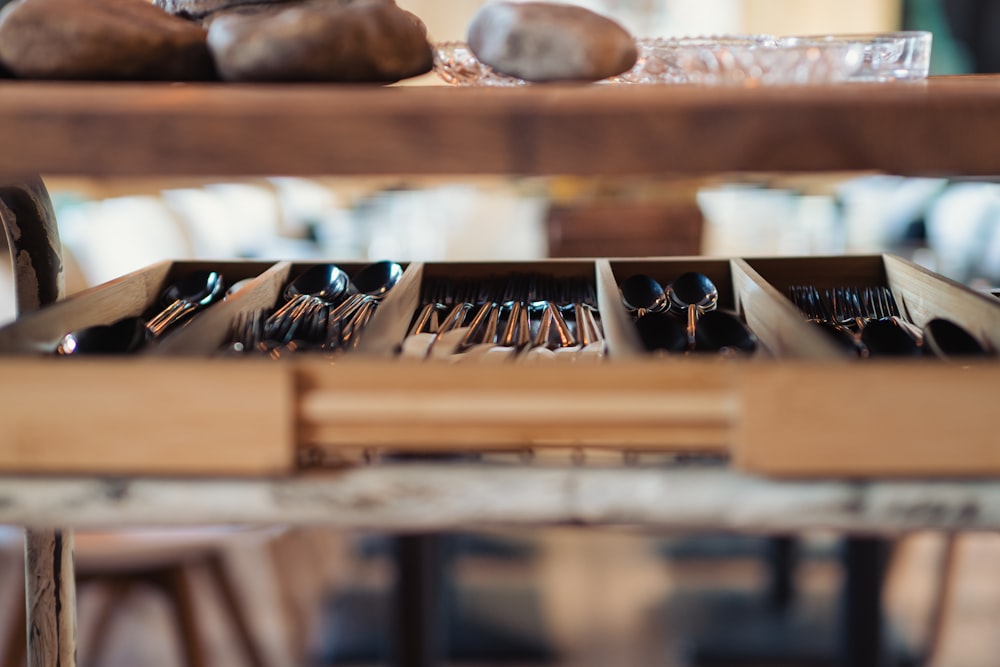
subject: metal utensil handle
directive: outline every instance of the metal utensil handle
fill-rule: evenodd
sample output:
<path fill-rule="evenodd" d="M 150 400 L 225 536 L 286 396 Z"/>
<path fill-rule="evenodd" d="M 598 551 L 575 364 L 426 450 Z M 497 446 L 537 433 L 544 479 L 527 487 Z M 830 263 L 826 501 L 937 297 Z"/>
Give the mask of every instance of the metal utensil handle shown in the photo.
<path fill-rule="evenodd" d="M 409 332 L 408 335 L 409 336 L 424 332 L 430 322 L 433 313 L 437 305 L 434 302 L 424 305 Z"/>
<path fill-rule="evenodd" d="M 373 315 L 378 304 L 378 301 L 374 299 L 368 299 L 353 315 L 350 319 L 344 326 L 341 333 L 341 339 L 344 344 L 353 347 L 358 345 L 360 338 L 360 333 L 364 328 Z"/>
<path fill-rule="evenodd" d="M 466 333 L 458 347 L 459 350 L 463 350 L 473 345 L 476 339 L 476 335 L 486 322 L 495 304 L 490 301 L 481 305 L 470 324 Z"/>
<path fill-rule="evenodd" d="M 698 307 L 692 304 L 688 306 L 687 317 L 687 330 L 688 344 L 690 348 L 694 347 L 696 339 L 696 330 L 698 311 Z"/>
<path fill-rule="evenodd" d="M 444 322 L 438 327 L 437 340 L 440 340 L 443 334 L 453 329 L 459 328 L 464 320 L 465 315 L 472 306 L 470 303 L 460 303 L 455 305 L 445 318 Z"/>
<path fill-rule="evenodd" d="M 588 321 L 585 313 L 586 307 L 582 304 L 578 302 L 573 304 L 577 333 L 581 345 L 584 347 L 595 341 Z"/>
<path fill-rule="evenodd" d="M 512 305 L 508 316 L 508 320 L 500 339 L 499 345 L 506 347 L 512 347 L 515 342 L 515 336 L 521 308 L 521 302 L 515 301 Z"/>
<path fill-rule="evenodd" d="M 173 325 L 198 308 L 197 304 L 189 301 L 180 300 L 176 300 L 155 316 L 146 324 L 146 329 L 153 338 L 157 338 Z"/>
<path fill-rule="evenodd" d="M 532 348 L 543 347 L 547 348 L 552 328 L 553 316 L 550 310 L 546 309 L 541 318 L 537 333 L 531 346 Z"/>
<path fill-rule="evenodd" d="M 561 347 L 573 347 L 577 345 L 577 341 L 557 306 L 550 300 L 547 304 L 547 309 L 551 316 L 558 335 Z"/>
<path fill-rule="evenodd" d="M 529 313 L 527 305 L 522 303 L 518 316 L 517 337 L 517 342 L 516 347 L 520 350 L 530 347 L 532 341 L 531 336 Z"/>
<path fill-rule="evenodd" d="M 339 305 L 331 310 L 328 316 L 328 321 L 331 325 L 337 323 L 353 314 L 359 308 L 372 297 L 362 294 L 354 294 Z"/>
<path fill-rule="evenodd" d="M 592 338 L 592 342 L 603 342 L 605 337 L 603 331 L 599 322 L 594 315 L 594 310 L 590 306 L 584 305 L 584 317 L 586 321 L 586 328 L 589 332 Z"/>
<path fill-rule="evenodd" d="M 498 303 L 494 303 L 487 318 L 482 335 L 478 337 L 478 342 L 482 344 L 495 344 L 497 337 L 497 328 L 498 330 L 501 307 Z"/>

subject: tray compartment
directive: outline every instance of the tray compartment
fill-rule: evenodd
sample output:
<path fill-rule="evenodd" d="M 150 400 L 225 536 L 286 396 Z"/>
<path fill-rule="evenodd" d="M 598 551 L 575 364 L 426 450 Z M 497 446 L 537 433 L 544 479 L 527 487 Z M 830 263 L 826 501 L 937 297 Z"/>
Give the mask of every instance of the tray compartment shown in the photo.
<path fill-rule="evenodd" d="M 966 329 L 995 352 L 1000 349 L 1000 302 L 999 302 L 895 255 L 873 255 L 846 257 L 772 258 L 738 260 L 747 266 L 746 272 L 757 277 L 773 289 L 772 293 L 791 303 L 787 296 L 789 287 L 796 285 L 811 285 L 820 290 L 842 287 L 888 287 L 892 292 L 903 318 L 921 328 L 933 317 L 942 317 L 952 320 Z M 844 355 L 831 343 L 829 354 L 817 349 L 817 357 L 831 358 Z"/>
<path fill-rule="evenodd" d="M 139 316 L 158 310 L 163 290 L 175 280 L 192 271 L 213 270 L 221 273 L 227 286 L 244 279 L 259 277 L 273 267 L 273 262 L 197 261 L 193 262 L 161 262 L 83 291 L 65 300 L 24 316 L 0 330 L 0 352 L 7 354 L 52 354 L 61 338 L 68 332 L 99 324 L 109 324 L 125 317 Z M 231 299 L 221 300 L 189 317 L 186 322 L 165 334 L 156 345 L 147 345 L 139 350 L 139 354 L 199 353 L 197 349 L 188 351 L 187 346 L 192 339 L 187 330 L 201 318 L 211 313 L 210 323 L 228 319 L 230 311 L 240 307 L 237 303 L 261 283 L 256 281 Z M 196 331 L 208 331 L 204 326 L 197 326 Z"/>
<path fill-rule="evenodd" d="M 942 476 L 983 476 L 1000 474 L 1000 442 L 987 426 L 993 419 L 1000 368 L 990 359 L 971 360 L 958 365 L 927 357 L 907 360 L 873 358 L 854 364 L 832 346 L 831 354 L 820 352 L 816 359 L 840 359 L 807 364 L 757 365 L 742 373 L 742 413 L 732 450 L 734 465 L 746 471 L 773 476 L 803 477 Z M 781 297 L 803 318 L 785 294 L 791 285 L 812 285 L 821 290 L 837 287 L 889 286 L 904 317 L 921 327 L 932 317 L 950 318 L 996 349 L 1000 303 L 893 255 L 872 256 L 747 259 L 747 273 L 764 282 L 761 288 Z"/>
<path fill-rule="evenodd" d="M 425 290 L 436 281 L 456 285 L 464 283 L 491 280 L 505 285 L 507 280 L 530 275 L 559 280 L 583 280 L 594 284 L 595 292 L 598 301 L 596 318 L 599 324 L 603 324 L 603 313 L 599 305 L 601 285 L 595 281 L 595 264 L 593 260 L 549 260 L 538 262 L 474 262 L 452 263 L 426 263 L 421 266 L 421 280 L 414 293 L 413 307 L 397 324 L 400 335 L 396 343 L 403 356 L 410 359 L 443 359 L 437 355 L 424 356 L 422 345 L 411 348 L 403 344 L 424 304 Z M 476 313 L 481 302 L 477 298 L 476 306 L 465 317 L 466 325 Z M 467 361 L 467 357 L 458 354 L 445 357 L 448 361 Z M 477 357 L 485 362 L 499 357 Z M 574 358 L 600 359 L 602 355 Z M 503 295 L 495 294 L 490 297 L 500 300 Z M 525 360 L 525 354 L 514 358 L 520 361 Z M 506 320 L 502 315 L 501 328 Z M 566 317 L 572 323 L 573 317 Z M 512 358 L 504 355 L 504 359 Z"/>
<path fill-rule="evenodd" d="M 718 309 L 733 311 L 745 321 L 758 338 L 759 348 L 754 357 L 804 358 L 813 356 L 817 349 L 822 350 L 824 342 L 803 322 L 796 309 L 772 289 L 743 263 L 738 260 L 693 257 L 683 258 L 619 259 L 608 261 L 611 284 L 607 290 L 610 296 L 613 288 L 614 302 L 607 307 L 618 311 L 617 320 L 628 327 L 629 335 L 622 334 L 619 339 L 622 344 L 629 347 L 629 354 L 633 356 L 646 354 L 637 334 L 633 318 L 624 307 L 618 285 L 629 276 L 635 274 L 647 274 L 665 286 L 678 276 L 691 270 L 702 273 L 712 280 L 719 290 Z M 676 358 L 683 355 L 667 355 Z"/>
<path fill-rule="evenodd" d="M 159 355 L 206 356 L 217 354 L 231 341 L 236 325 L 255 313 L 271 313 L 285 303 L 283 295 L 287 284 L 308 269 L 327 262 L 280 262 L 274 265 L 255 282 L 240 293 L 227 308 L 209 309 L 204 315 L 180 332 L 167 344 L 158 345 L 151 353 Z M 404 274 L 381 302 L 365 328 L 356 348 L 344 348 L 344 352 L 353 352 L 375 356 L 389 354 L 384 328 L 391 325 L 393 312 L 400 308 L 399 301 L 405 301 L 407 285 L 414 280 L 413 272 L 418 270 L 418 266 L 402 263 Z M 352 278 L 370 263 L 329 261 L 336 265 Z"/>

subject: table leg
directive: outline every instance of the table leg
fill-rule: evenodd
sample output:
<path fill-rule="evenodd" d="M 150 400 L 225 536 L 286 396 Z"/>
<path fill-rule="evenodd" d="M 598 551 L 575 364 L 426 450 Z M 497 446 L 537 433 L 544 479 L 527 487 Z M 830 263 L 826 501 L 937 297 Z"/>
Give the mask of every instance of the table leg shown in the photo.
<path fill-rule="evenodd" d="M 872 537 L 848 537 L 844 543 L 843 561 L 844 579 L 840 613 L 837 663 L 838 667 L 879 667 L 885 663 L 886 653 L 883 632 L 882 590 L 886 550 L 887 546 L 884 539 Z"/>
<path fill-rule="evenodd" d="M 71 531 L 43 530 L 29 530 L 25 534 L 27 641 L 28 667 L 76 667 L 76 599 L 73 560 L 73 536 Z"/>
<path fill-rule="evenodd" d="M 447 632 L 444 602 L 441 598 L 444 576 L 443 539 L 441 535 L 428 534 L 400 535 L 396 540 L 397 580 L 395 586 L 394 640 L 392 644 L 392 663 L 394 667 L 435 667 L 443 662 Z"/>
<path fill-rule="evenodd" d="M 73 536 L 71 531 L 27 529 L 25 536 L 25 561 L 28 667 L 75 667 L 76 604 L 73 556 Z M 19 315 L 36 310 L 66 296 L 58 228 L 50 197 L 40 176 L 0 183 L 0 221 L 6 233 L 13 266 L 17 311 Z"/>

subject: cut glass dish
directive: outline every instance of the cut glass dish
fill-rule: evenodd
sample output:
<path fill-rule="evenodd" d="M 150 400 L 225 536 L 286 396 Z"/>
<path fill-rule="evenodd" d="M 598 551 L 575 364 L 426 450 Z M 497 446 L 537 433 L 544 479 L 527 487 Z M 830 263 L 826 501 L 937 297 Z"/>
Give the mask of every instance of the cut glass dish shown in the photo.
<path fill-rule="evenodd" d="M 926 32 L 899 32 L 893 33 L 780 37 L 757 35 L 640 39 L 636 41 L 638 56 L 636 64 L 626 72 L 598 83 L 616 85 L 643 84 L 692 84 L 714 86 L 809 85 L 851 82 L 919 81 L 927 78 L 931 48 L 931 34 Z M 435 70 L 446 83 L 459 86 L 515 86 L 528 85 L 523 80 L 497 72 L 479 61 L 468 45 L 462 42 L 447 42 L 435 46 Z"/>

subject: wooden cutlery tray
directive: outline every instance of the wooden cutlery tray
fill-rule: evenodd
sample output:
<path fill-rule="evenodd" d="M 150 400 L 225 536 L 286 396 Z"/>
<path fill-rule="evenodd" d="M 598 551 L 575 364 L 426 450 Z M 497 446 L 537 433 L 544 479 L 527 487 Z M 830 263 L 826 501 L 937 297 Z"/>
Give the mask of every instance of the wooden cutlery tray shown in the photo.
<path fill-rule="evenodd" d="M 894 256 L 752 259 L 666 258 L 609 260 L 559 260 L 518 263 L 411 263 L 370 320 L 356 348 L 334 355 L 301 353 L 274 361 L 262 355 L 220 355 L 238 322 L 252 312 L 279 304 L 285 283 L 310 265 L 284 262 L 182 262 L 158 264 L 81 293 L 0 329 L 5 400 L 0 405 L 0 472 L 242 476 L 295 474 L 304 464 L 350 462 L 372 452 L 436 452 L 465 453 L 597 449 L 621 453 L 656 451 L 722 454 L 745 471 L 776 476 L 976 476 L 1000 474 L 1000 440 L 991 429 L 1000 386 L 1000 366 L 990 359 L 961 364 L 928 358 L 897 361 L 847 359 L 784 295 L 790 285 L 890 287 L 906 318 L 920 326 L 936 315 L 958 322 L 993 350 L 1000 350 L 1000 301 L 967 289 Z M 398 353 L 420 303 L 423 277 L 466 278 L 529 272 L 593 280 L 608 354 L 595 362 L 455 364 L 400 358 Z M 749 358 L 725 358 L 709 354 L 651 355 L 644 351 L 617 284 L 632 273 L 646 273 L 665 283 L 686 271 L 704 272 L 719 288 L 719 306 L 739 313 L 758 337 L 761 351 Z M 165 285 L 187 272 L 207 268 L 221 272 L 228 283 L 254 278 L 245 288 L 194 316 L 186 325 L 130 357 L 56 357 L 51 353 L 64 333 L 146 312 L 156 306 Z M 363 265 L 338 263 L 351 276 Z"/>

